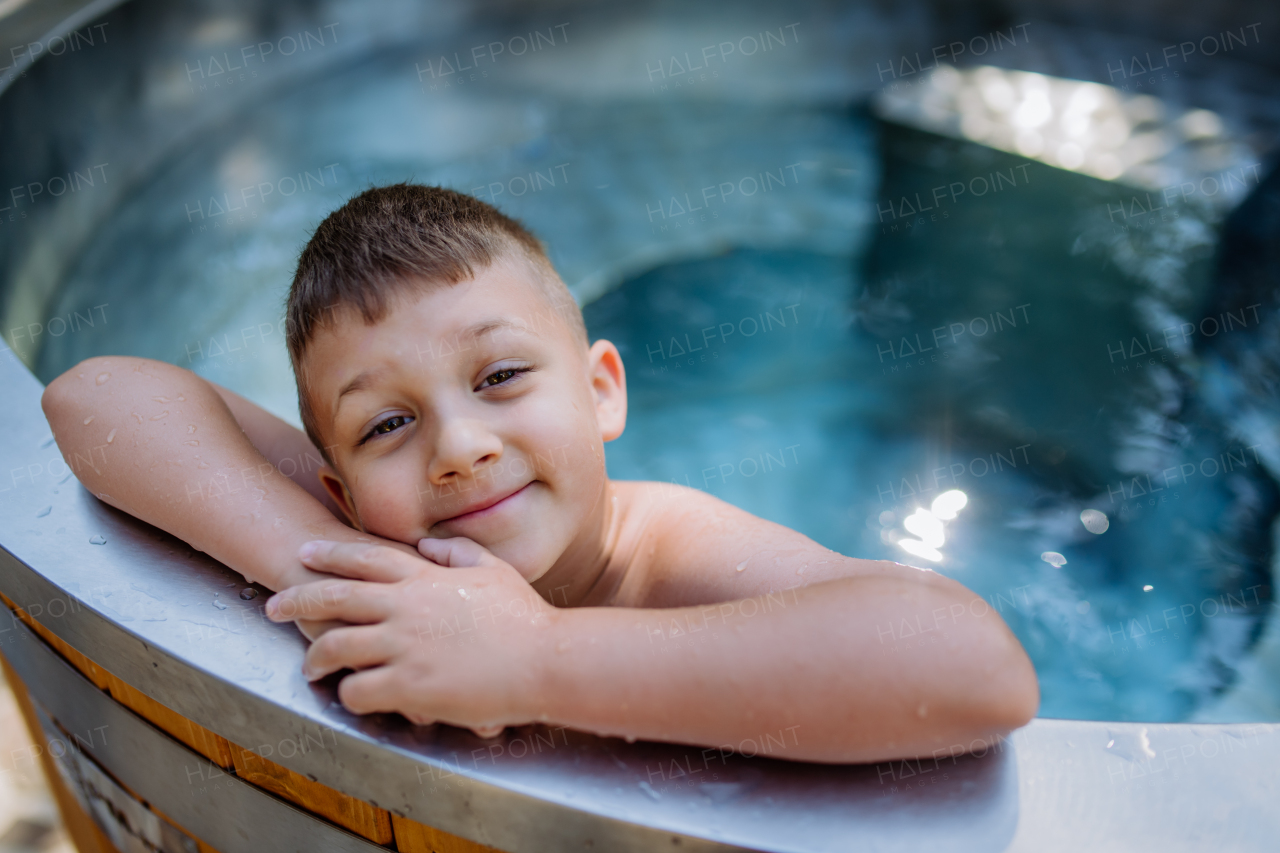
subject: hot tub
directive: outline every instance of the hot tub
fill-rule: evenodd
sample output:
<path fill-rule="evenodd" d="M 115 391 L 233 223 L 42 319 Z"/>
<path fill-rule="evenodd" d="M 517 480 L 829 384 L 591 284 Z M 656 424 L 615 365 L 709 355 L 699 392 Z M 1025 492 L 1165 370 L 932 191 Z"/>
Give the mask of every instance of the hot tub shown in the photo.
<path fill-rule="evenodd" d="M 1229 211 L 1266 188 L 1267 100 L 1249 94 L 1277 66 L 1246 20 L 1184 22 L 1221 35 L 1231 56 L 1174 52 L 1178 84 L 1129 73 L 1175 37 L 1095 16 L 1073 30 L 1047 6 L 946 14 L 930 7 L 654 7 L 293 4 L 189 10 L 139 2 L 22 8 L 9 19 L 16 44 L 0 101 L 9 196 L 0 238 L 4 283 L 6 468 L 0 588 L 10 609 L 0 649 L 30 696 L 29 715 L 81 843 L 166 849 L 645 850 L 661 848 L 798 850 L 895 849 L 1198 848 L 1212 828 L 1216 844 L 1261 850 L 1276 830 L 1266 772 L 1276 754 L 1277 689 L 1269 664 L 1276 456 L 1268 407 L 1243 408 L 1249 378 L 1239 354 L 1259 347 L 1274 297 L 1224 298 L 1215 247 Z M 233 388 L 297 423 L 280 310 L 298 248 L 319 219 L 364 185 L 406 179 L 449 185 L 495 202 L 539 234 L 583 306 L 591 333 L 617 342 L 628 366 L 633 410 L 627 434 L 609 446 L 610 475 L 700 487 L 848 554 L 914 561 L 960 579 L 1014 628 L 1036 664 L 1044 698 L 1039 719 L 982 755 L 835 768 L 771 760 L 769 736 L 715 750 L 620 742 L 559 728 L 510 729 L 492 742 L 447 726 L 413 727 L 395 715 L 351 716 L 337 703 L 332 680 L 309 685 L 298 672 L 305 643 L 291 627 L 266 623 L 252 585 L 183 544 L 103 505 L 78 486 L 38 410 L 41 385 L 87 355 L 118 353 L 165 359 Z M 1156 153 L 1113 175 L 1018 140 L 947 131 L 935 97 L 953 63 L 994 104 L 1003 71 L 1105 84 L 1142 110 L 1155 101 L 1213 163 L 1195 174 L 1201 191 L 1161 196 L 1160 168 L 1192 168 Z M 950 519 L 934 500 L 960 491 L 968 502 Z"/>

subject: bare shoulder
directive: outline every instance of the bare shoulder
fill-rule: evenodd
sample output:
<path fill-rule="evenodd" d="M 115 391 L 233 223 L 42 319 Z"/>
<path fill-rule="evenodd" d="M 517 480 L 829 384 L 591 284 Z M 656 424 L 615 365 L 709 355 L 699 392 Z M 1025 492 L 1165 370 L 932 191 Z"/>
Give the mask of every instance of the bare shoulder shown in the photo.
<path fill-rule="evenodd" d="M 672 607 L 711 603 L 764 594 L 834 579 L 862 575 L 901 575 L 927 572 L 891 562 L 860 559 L 834 552 L 797 531 L 759 517 L 707 493 L 672 483 L 626 481 L 615 483 L 635 526 L 642 527 L 647 559 L 641 589 L 634 592 L 639 607 Z"/>

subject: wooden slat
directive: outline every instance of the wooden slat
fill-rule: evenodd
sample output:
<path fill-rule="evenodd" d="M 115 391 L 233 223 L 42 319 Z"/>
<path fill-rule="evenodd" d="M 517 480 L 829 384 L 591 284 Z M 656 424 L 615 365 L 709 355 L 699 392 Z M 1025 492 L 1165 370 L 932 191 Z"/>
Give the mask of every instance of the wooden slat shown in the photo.
<path fill-rule="evenodd" d="M 107 673 L 44 626 L 34 619 L 1 592 L 0 598 L 8 608 L 14 612 L 20 620 L 34 631 L 100 689 L 106 690 Z"/>
<path fill-rule="evenodd" d="M 43 756 L 51 761 L 44 771 L 51 779 L 51 789 L 54 782 L 60 785 L 75 813 L 74 820 L 87 820 L 105 845 L 102 853 L 115 853 L 116 849 L 102 832 L 95 821 L 80 808 L 78 800 L 66 789 L 61 776 L 57 771 L 46 751 Z M 38 722 L 33 709 L 29 707 L 30 698 L 26 691 L 25 685 L 18 681 L 16 675 L 0 656 L 0 662 L 3 662 L 6 676 L 14 687 L 14 692 L 19 698 L 19 704 L 38 743 L 43 742 L 44 734 L 38 730 Z M 200 853 L 218 853 L 218 851 L 201 841 L 178 823 L 156 808 L 116 779 L 116 784 L 158 816 L 190 837 L 195 841 Z M 60 808 L 64 808 L 63 799 L 58 799 Z M 64 810 L 64 822 L 70 823 Z M 79 848 L 81 841 L 73 838 Z M 81 853 L 85 853 L 85 849 L 81 847 Z"/>
<path fill-rule="evenodd" d="M 79 853 L 119 853 L 94 820 L 81 808 L 78 800 L 67 788 L 48 751 L 41 748 L 40 758 L 44 774 L 61 814 L 64 826 Z M 19 679 L 4 657 L 0 654 L 0 666 L 15 697 L 33 742 L 37 744 L 44 744 L 45 737 L 25 686 Z"/>
<path fill-rule="evenodd" d="M 165 732 L 224 769 L 232 768 L 232 747 L 226 739 L 202 727 L 158 702 L 110 673 L 106 673 L 107 679 L 106 689 L 114 699 Z"/>
<path fill-rule="evenodd" d="M 133 687 L 98 665 L 68 644 L 0 593 L 0 598 L 16 613 L 19 618 L 60 654 L 67 661 L 100 689 L 106 691 L 119 702 L 173 737 L 224 769 L 230 769 L 232 765 L 230 746 L 225 739 L 185 718 Z"/>
<path fill-rule="evenodd" d="M 236 775 L 249 782 L 272 792 L 378 844 L 387 845 L 393 840 L 390 812 L 311 780 L 234 744 L 229 744 Z"/>
<path fill-rule="evenodd" d="M 180 830 L 189 837 L 196 843 L 199 853 L 220 853 L 216 849 L 202 841 L 192 833 L 187 830 L 180 824 L 172 819 L 149 803 L 147 803 L 148 808 L 164 820 Z"/>
<path fill-rule="evenodd" d="M 291 771 L 202 727 L 155 700 L 98 665 L 20 609 L 0 592 L 0 599 L 69 663 L 120 703 L 222 768 L 235 773 L 239 778 L 275 794 L 380 845 L 392 845 L 405 853 L 503 853 L 495 848 L 487 847 L 407 819 L 396 817 L 388 812 Z M 203 853 L 215 852 L 197 839 Z"/>
<path fill-rule="evenodd" d="M 489 847 L 392 814 L 392 821 L 397 849 L 402 853 L 503 853 L 496 848 Z"/>

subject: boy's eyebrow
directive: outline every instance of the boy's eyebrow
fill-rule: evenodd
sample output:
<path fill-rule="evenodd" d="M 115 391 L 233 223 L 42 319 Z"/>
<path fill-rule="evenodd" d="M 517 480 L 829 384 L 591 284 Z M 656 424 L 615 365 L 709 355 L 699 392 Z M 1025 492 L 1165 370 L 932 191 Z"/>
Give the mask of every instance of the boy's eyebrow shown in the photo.
<path fill-rule="evenodd" d="M 510 329 L 537 336 L 537 332 L 530 326 L 517 323 L 501 318 L 478 322 L 457 335 L 457 339 L 466 338 L 475 339 L 499 330 Z M 337 394 L 337 403 L 340 407 L 341 399 L 346 395 L 366 388 L 376 376 L 378 371 L 363 371 L 346 384 Z"/>
<path fill-rule="evenodd" d="M 509 329 L 538 336 L 536 330 L 529 324 L 519 324 L 503 318 L 498 318 L 479 322 L 460 333 L 459 337 L 477 338 L 501 329 Z"/>
<path fill-rule="evenodd" d="M 376 375 L 376 371 L 364 371 L 357 375 L 340 390 L 337 396 L 338 403 L 340 404 L 343 397 L 348 394 L 364 389 Z"/>

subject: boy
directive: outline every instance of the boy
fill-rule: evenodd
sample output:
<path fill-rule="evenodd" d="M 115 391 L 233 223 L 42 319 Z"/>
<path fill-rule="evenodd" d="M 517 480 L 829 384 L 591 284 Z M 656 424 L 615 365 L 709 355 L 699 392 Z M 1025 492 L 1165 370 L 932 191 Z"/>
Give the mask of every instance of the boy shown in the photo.
<path fill-rule="evenodd" d="M 1040 701 L 1034 670 L 1014 635 L 986 603 L 952 579 L 895 563 L 851 559 L 694 489 L 607 479 L 602 444 L 622 434 L 626 415 L 626 375 L 617 349 L 605 339 L 589 344 L 580 312 L 534 236 L 487 204 L 449 190 L 404 184 L 367 190 L 326 218 L 303 251 L 287 305 L 287 336 L 306 434 L 187 371 L 160 362 L 120 357 L 91 358 L 50 383 L 42 402 L 64 456 L 105 444 L 100 465 L 75 472 L 100 499 L 172 533 L 278 593 L 266 603 L 272 620 L 340 620 L 308 649 L 304 670 L 311 680 L 348 668 L 338 696 L 352 712 L 398 711 L 419 725 L 441 720 L 491 737 L 505 726 L 541 722 L 615 736 L 714 746 L 770 737 L 773 756 L 824 763 L 960 754 L 1030 721 Z M 283 461 L 324 454 L 319 478 L 282 476 Z M 901 640 L 904 619 L 919 639 Z"/>

